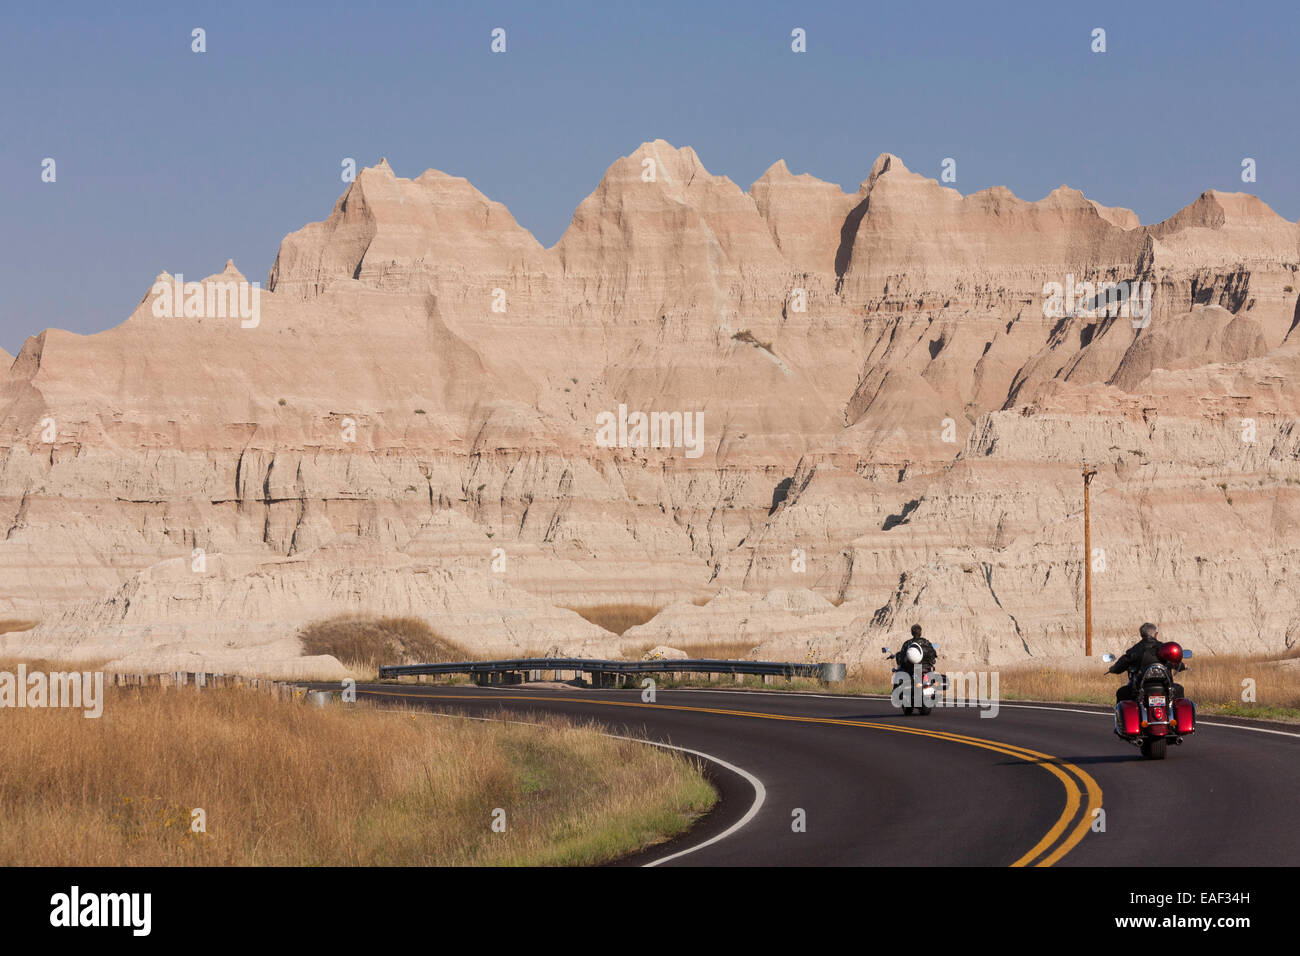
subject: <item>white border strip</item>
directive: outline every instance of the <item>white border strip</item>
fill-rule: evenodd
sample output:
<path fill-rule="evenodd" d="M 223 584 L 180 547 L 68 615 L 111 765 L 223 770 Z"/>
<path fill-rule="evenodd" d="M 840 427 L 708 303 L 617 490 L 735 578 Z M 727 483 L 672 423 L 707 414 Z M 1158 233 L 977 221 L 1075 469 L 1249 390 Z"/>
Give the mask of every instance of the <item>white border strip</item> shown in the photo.
<path fill-rule="evenodd" d="M 723 832 L 697 845 L 644 864 L 645 867 L 654 867 L 705 848 L 730 836 L 748 824 L 756 815 L 766 800 L 766 788 L 758 778 L 746 770 L 710 754 L 684 747 L 653 741 L 610 734 L 603 734 L 614 739 L 628 740 L 691 754 L 716 764 L 744 778 L 754 790 L 755 798 L 749 809 L 743 817 Z"/>
<path fill-rule="evenodd" d="M 765 802 L 767 789 L 758 778 L 746 770 L 716 756 L 697 750 L 643 738 L 637 738 L 596 731 L 609 738 L 634 742 L 690 754 L 715 764 L 740 776 L 748 782 L 754 790 L 755 798 L 749 809 L 742 818 L 721 833 L 699 844 L 647 863 L 643 867 L 654 867 L 698 851 L 731 836 L 752 821 Z M 425 715 L 490 722 L 502 722 L 527 726 L 544 727 L 543 723 L 496 718 L 490 718 L 457 714 L 430 712 Z"/>
<path fill-rule="evenodd" d="M 679 691 L 706 693 L 784 697 L 788 699 L 809 698 L 847 701 L 856 700 L 890 700 L 886 695 L 851 695 L 817 694 L 792 691 L 765 691 L 698 688 L 663 688 L 658 693 L 669 693 Z M 1007 708 L 1074 713 L 1113 719 L 1113 711 L 1096 711 L 1034 703 L 1013 703 L 1002 701 L 998 707 Z M 1300 738 L 1300 733 L 1242 724 L 1221 723 L 1197 718 L 1197 727 L 1207 726 L 1263 733 Z"/>

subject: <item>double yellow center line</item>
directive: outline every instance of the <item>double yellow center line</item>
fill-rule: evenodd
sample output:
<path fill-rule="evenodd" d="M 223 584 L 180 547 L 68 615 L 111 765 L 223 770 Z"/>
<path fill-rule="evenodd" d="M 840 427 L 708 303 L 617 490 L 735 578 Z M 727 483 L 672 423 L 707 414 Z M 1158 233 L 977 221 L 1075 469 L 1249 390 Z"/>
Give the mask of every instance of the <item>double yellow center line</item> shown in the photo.
<path fill-rule="evenodd" d="M 424 700 L 475 701 L 526 701 L 536 704 L 552 701 L 615 707 L 663 709 L 736 717 L 860 727 L 916 735 L 977 747 L 1017 758 L 1041 767 L 1056 776 L 1065 789 L 1066 803 L 1058 819 L 1032 848 L 1010 865 L 1014 867 L 1035 866 L 1052 866 L 1074 848 L 1088 832 L 1096 811 L 1102 805 L 1102 791 L 1092 776 L 1073 764 L 1040 752 L 1010 744 L 951 732 L 849 719 L 775 714 L 771 713 L 635 701 L 531 695 L 465 694 L 445 695 L 359 689 L 358 692 L 382 696 L 409 697 Z"/>

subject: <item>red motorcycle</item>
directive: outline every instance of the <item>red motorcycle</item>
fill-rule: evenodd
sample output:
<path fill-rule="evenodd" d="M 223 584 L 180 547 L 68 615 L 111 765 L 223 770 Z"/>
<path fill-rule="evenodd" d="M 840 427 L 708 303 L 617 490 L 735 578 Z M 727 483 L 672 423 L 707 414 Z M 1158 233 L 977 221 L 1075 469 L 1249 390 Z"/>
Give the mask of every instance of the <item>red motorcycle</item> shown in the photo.
<path fill-rule="evenodd" d="M 1165 642 L 1157 650 L 1157 661 L 1139 672 L 1139 668 L 1129 669 L 1130 684 L 1135 690 L 1135 699 L 1119 701 L 1115 707 L 1115 735 L 1139 747 L 1144 758 L 1155 760 L 1164 759 L 1169 743 L 1180 745 L 1195 729 L 1195 704 L 1187 697 L 1172 697 L 1176 688 L 1172 673 L 1193 653 L 1174 642 Z M 1101 660 L 1112 664 L 1117 658 L 1111 654 L 1104 654 Z"/>

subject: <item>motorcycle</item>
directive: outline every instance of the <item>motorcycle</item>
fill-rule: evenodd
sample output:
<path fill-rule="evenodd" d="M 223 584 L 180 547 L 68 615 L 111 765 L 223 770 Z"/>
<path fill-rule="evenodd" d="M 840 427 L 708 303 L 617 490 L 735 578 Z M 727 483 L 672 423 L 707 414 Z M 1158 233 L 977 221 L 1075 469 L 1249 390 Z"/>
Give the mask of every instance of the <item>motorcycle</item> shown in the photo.
<path fill-rule="evenodd" d="M 921 666 L 919 674 L 920 684 L 917 685 L 917 666 L 922 664 L 923 654 L 919 647 L 913 645 L 908 647 L 905 656 L 914 669 L 909 670 L 895 666 L 892 678 L 891 700 L 897 701 L 901 699 L 902 712 L 909 716 L 916 712 L 923 716 L 931 714 L 937 693 L 946 688 L 947 682 L 945 675 L 934 672 L 933 667 L 927 663 Z M 882 654 L 888 657 L 894 656 L 888 647 L 881 647 Z M 938 644 L 931 644 L 937 651 Z"/>
<path fill-rule="evenodd" d="M 1115 734 L 1122 739 L 1139 747 L 1144 758 L 1154 760 L 1164 759 L 1170 743 L 1180 746 L 1195 730 L 1195 703 L 1186 697 L 1173 698 L 1174 684 L 1173 675 L 1175 667 L 1193 655 L 1175 642 L 1165 642 L 1157 650 L 1157 661 L 1140 672 L 1138 667 L 1129 669 L 1130 684 L 1135 688 L 1135 699 L 1119 701 L 1115 706 Z M 1112 664 L 1117 658 L 1114 654 L 1103 654 L 1101 660 Z"/>

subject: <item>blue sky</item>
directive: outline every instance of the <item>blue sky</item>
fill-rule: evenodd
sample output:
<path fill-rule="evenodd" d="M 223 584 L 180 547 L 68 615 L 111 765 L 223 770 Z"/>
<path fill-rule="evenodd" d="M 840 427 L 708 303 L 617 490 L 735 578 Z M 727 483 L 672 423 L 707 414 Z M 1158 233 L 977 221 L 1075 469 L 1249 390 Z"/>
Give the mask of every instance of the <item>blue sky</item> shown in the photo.
<path fill-rule="evenodd" d="M 654 137 L 694 147 L 707 167 L 746 188 L 775 160 L 854 190 L 879 152 L 895 152 L 911 168 L 937 178 L 944 157 L 956 158 L 961 193 L 1004 184 L 1025 199 L 1038 199 L 1063 182 L 1106 204 L 1133 207 L 1145 223 L 1168 217 L 1207 188 L 1254 192 L 1288 220 L 1300 217 L 1297 31 L 1300 7 L 1291 3 L 733 3 L 294 3 L 100 3 L 6 4 L 0 29 L 0 345 L 12 352 L 46 326 L 92 333 L 123 321 L 161 270 L 202 277 L 232 258 L 250 279 L 265 281 L 282 235 L 327 215 L 342 189 L 340 162 L 348 156 L 367 166 L 386 156 L 398 175 L 414 177 L 430 166 L 467 178 L 549 246 L 558 238 L 611 161 Z M 1241 183 L 1242 158 L 1256 159 L 1258 182 Z M 506 29 L 507 53 L 489 51 L 494 27 Z M 206 29 L 207 52 L 190 52 L 193 28 Z M 795 26 L 807 31 L 807 53 L 789 49 Z M 1091 31 L 1106 29 L 1106 53 L 1091 53 Z M 56 160 L 57 182 L 40 181 L 45 157 Z"/>

